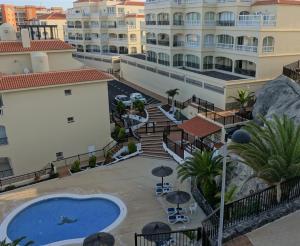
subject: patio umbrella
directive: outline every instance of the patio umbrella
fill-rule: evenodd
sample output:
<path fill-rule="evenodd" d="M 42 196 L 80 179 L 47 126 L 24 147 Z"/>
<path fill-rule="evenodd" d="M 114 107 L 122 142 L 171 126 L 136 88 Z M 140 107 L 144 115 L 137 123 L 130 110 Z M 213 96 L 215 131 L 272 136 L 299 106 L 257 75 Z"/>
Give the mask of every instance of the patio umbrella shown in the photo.
<path fill-rule="evenodd" d="M 173 204 L 177 204 L 177 208 L 179 209 L 179 205 L 188 202 L 191 198 L 190 194 L 186 192 L 177 190 L 179 191 L 174 191 L 167 194 L 166 196 L 166 200 L 169 202 Z"/>
<path fill-rule="evenodd" d="M 112 246 L 115 244 L 115 240 L 113 236 L 111 234 L 103 232 L 99 232 L 101 233 L 96 233 L 91 235 L 84 239 L 83 246 Z"/>
<path fill-rule="evenodd" d="M 170 239 L 170 235 L 169 232 L 171 232 L 171 229 L 169 225 L 162 222 L 152 222 L 147 224 L 143 227 L 142 232 L 143 236 L 149 241 L 157 242 L 166 241 Z"/>
<path fill-rule="evenodd" d="M 163 180 L 165 176 L 166 177 L 172 174 L 173 172 L 172 168 L 171 168 L 167 166 L 159 166 L 161 167 L 157 167 L 152 170 L 152 174 L 157 177 L 161 177 L 162 179 L 162 188 L 163 186 L 163 182 L 164 184 Z"/>

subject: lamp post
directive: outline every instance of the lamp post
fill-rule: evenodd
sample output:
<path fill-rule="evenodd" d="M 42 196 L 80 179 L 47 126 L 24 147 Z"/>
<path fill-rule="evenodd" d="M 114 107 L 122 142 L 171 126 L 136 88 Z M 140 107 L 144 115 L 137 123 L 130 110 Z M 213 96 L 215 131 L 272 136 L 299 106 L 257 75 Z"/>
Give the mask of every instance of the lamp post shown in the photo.
<path fill-rule="evenodd" d="M 222 153 L 223 157 L 222 181 L 221 192 L 220 214 L 219 226 L 218 237 L 218 246 L 222 246 L 223 233 L 224 215 L 225 196 L 226 184 L 226 158 L 228 154 L 227 137 L 226 135 L 225 140 L 225 144 L 224 144 Z M 247 131 L 241 129 L 234 132 L 231 138 L 232 142 L 238 143 L 241 144 L 246 144 L 250 142 L 251 138 Z"/>

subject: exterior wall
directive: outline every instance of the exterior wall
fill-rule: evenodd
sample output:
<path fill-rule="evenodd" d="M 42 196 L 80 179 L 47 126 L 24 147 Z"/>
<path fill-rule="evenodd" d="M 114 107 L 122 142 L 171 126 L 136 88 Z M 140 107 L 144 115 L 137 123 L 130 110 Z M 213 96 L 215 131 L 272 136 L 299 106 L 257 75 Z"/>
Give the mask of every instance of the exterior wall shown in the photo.
<path fill-rule="evenodd" d="M 57 38 L 64 41 L 65 37 L 64 32 L 64 27 L 66 24 L 66 19 L 62 20 L 49 19 L 43 20 L 44 19 L 39 19 L 39 22 L 43 22 L 47 24 L 48 25 L 57 25 Z"/>
<path fill-rule="evenodd" d="M 24 73 L 24 69 L 26 68 L 32 71 L 32 66 L 31 62 L 30 53 L 20 53 L 10 54 L 8 53 L 0 55 L 0 72 L 8 74 L 20 74 Z M 81 63 L 72 58 L 72 51 L 62 52 L 47 52 L 48 55 L 50 71 L 59 71 L 73 69 L 78 69 L 82 67 Z"/>
<path fill-rule="evenodd" d="M 63 86 L 48 88 L 9 92 L 2 94 L 4 105 L 4 112 L 0 119 L 0 124 L 5 126 L 9 144 L 0 146 L 0 157 L 9 157 L 15 175 L 19 175 L 41 169 L 48 163 L 56 159 L 56 152 L 63 152 L 65 157 L 87 152 L 90 145 L 94 145 L 96 149 L 100 149 L 106 145 L 110 140 L 110 124 L 108 106 L 107 82 L 99 82 L 77 85 Z M 65 96 L 64 89 L 72 89 L 72 95 Z M 75 123 L 67 123 L 67 117 L 74 117 Z"/>

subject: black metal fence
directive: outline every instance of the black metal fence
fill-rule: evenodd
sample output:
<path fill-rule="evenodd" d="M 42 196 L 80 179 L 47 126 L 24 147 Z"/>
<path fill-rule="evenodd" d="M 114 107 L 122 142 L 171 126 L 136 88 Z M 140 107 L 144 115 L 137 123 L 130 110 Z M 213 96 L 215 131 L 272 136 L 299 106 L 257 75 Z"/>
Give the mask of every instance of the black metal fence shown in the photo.
<path fill-rule="evenodd" d="M 168 120 L 169 121 L 156 121 L 148 122 L 143 126 L 137 130 L 138 134 L 149 133 L 155 133 L 164 132 L 165 129 L 168 128 L 171 130 L 175 130 L 178 129 L 177 124 L 173 122 Z"/>
<path fill-rule="evenodd" d="M 168 149 L 169 149 L 181 158 L 184 159 L 184 147 L 180 144 L 182 143 L 177 143 L 172 140 L 168 138 L 168 137 L 166 130 L 163 134 L 163 141 L 166 145 Z"/>
<path fill-rule="evenodd" d="M 157 245 L 164 246 L 170 245 L 183 246 L 200 246 L 198 245 L 206 246 L 210 246 L 210 242 L 202 228 L 198 228 L 196 229 L 179 230 L 166 233 L 146 234 L 135 234 L 135 246 L 159 246 Z"/>
<path fill-rule="evenodd" d="M 277 195 L 278 187 L 275 185 L 261 191 L 252 194 L 236 201 L 226 204 L 224 208 L 224 230 L 231 228 L 236 225 L 243 221 L 246 221 L 252 218 L 260 216 L 260 214 L 286 204 L 300 197 L 300 176 L 283 182 L 279 185 L 281 192 L 280 201 L 277 200 Z M 217 209 L 208 217 L 204 220 L 202 224 L 209 237 L 213 239 L 217 237 L 219 222 L 219 209 Z"/>

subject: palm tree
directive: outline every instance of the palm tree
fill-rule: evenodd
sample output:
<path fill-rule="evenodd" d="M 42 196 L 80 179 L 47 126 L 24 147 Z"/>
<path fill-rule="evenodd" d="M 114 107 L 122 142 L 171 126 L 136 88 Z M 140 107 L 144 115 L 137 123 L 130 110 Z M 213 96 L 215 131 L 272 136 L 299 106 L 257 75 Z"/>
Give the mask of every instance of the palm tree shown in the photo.
<path fill-rule="evenodd" d="M 240 89 L 239 91 L 238 89 L 238 96 L 236 97 L 232 96 L 229 98 L 232 98 L 238 103 L 240 108 L 239 112 L 241 115 L 245 114 L 245 107 L 247 107 L 252 100 L 253 102 L 254 97 L 254 93 L 244 89 Z"/>
<path fill-rule="evenodd" d="M 178 176 L 181 182 L 191 177 L 195 177 L 198 187 L 201 187 L 203 194 L 212 205 L 215 201 L 214 197 L 217 192 L 216 176 L 221 175 L 222 171 L 222 156 L 214 156 L 214 152 L 208 151 L 197 151 L 193 157 L 188 158 L 186 162 L 182 165 L 178 166 Z"/>
<path fill-rule="evenodd" d="M 123 102 L 119 101 L 118 103 L 117 101 L 116 110 L 118 112 L 120 119 L 121 117 L 125 112 L 126 110 L 126 107 Z"/>
<path fill-rule="evenodd" d="M 166 93 L 168 96 L 169 99 L 170 97 L 172 101 L 172 105 L 171 112 L 173 112 L 174 114 L 175 108 L 175 103 L 174 99 L 176 95 L 179 95 L 179 90 L 180 89 L 176 88 L 174 89 L 173 89 L 166 91 Z"/>
<path fill-rule="evenodd" d="M 278 116 L 274 115 L 271 120 L 268 120 L 263 117 L 259 117 L 264 126 L 260 126 L 253 122 L 251 122 L 245 126 L 245 130 L 247 130 L 251 136 L 251 141 L 247 144 L 242 144 L 234 143 L 230 144 L 229 149 L 240 156 L 242 162 L 249 166 L 254 170 L 255 174 L 254 176 L 262 179 L 270 185 L 277 185 L 277 201 L 281 201 L 281 190 L 280 183 L 288 179 L 295 177 L 300 176 L 300 125 L 297 126 L 294 121 L 286 116 L 279 118 Z"/>

